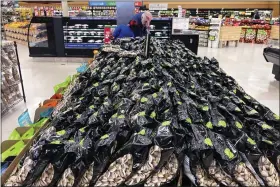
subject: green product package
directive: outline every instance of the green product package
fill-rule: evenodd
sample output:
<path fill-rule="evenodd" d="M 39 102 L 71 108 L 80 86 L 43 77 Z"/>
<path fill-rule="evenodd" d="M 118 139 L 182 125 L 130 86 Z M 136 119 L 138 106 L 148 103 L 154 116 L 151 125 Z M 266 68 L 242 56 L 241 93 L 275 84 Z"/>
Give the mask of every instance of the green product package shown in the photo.
<path fill-rule="evenodd" d="M 72 77 L 70 76 L 68 76 L 65 80 L 65 81 L 54 86 L 54 89 L 55 93 L 59 93 L 58 92 L 67 88 L 71 82 L 72 81 Z"/>
<path fill-rule="evenodd" d="M 33 136 L 35 132 L 35 129 L 34 128 L 30 128 L 29 130 L 24 133 L 21 137 L 22 140 L 29 139 L 31 139 Z"/>
<path fill-rule="evenodd" d="M 31 124 L 30 125 L 30 126 L 35 127 L 41 127 L 47 122 L 49 118 L 42 118 L 42 119 L 35 123 Z"/>
<path fill-rule="evenodd" d="M 9 140 L 20 140 L 21 138 L 20 134 L 19 133 L 15 128 L 10 135 L 8 139 Z"/>
<path fill-rule="evenodd" d="M 24 147 L 25 145 L 23 141 L 19 141 L 1 154 L 1 158 L 3 160 L 1 160 L 2 162 L 6 160 L 5 159 L 9 157 L 10 156 L 17 156 L 21 151 Z"/>

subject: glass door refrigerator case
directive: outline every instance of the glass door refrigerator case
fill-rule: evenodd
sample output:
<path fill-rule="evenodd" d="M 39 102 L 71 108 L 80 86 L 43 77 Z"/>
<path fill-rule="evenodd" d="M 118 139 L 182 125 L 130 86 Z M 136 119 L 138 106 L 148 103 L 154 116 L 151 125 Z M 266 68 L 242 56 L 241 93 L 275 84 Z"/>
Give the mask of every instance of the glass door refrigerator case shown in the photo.
<path fill-rule="evenodd" d="M 172 30 L 172 18 L 168 18 L 162 17 L 164 18 L 153 18 L 150 24 L 150 33 L 151 37 L 155 37 L 159 39 L 170 39 Z"/>
<path fill-rule="evenodd" d="M 57 46 L 55 42 L 54 25 L 54 18 L 50 17 L 33 17 L 30 22 L 27 33 L 27 38 L 29 50 L 29 56 L 32 57 L 52 57 L 57 56 L 56 49 Z"/>
<path fill-rule="evenodd" d="M 65 56 L 74 57 L 93 57 L 93 49 L 99 49 L 103 45 L 104 41 L 104 27 L 116 27 L 116 18 L 96 17 L 72 17 L 68 18 L 64 17 L 62 22 L 63 30 L 64 42 L 65 52 Z"/>

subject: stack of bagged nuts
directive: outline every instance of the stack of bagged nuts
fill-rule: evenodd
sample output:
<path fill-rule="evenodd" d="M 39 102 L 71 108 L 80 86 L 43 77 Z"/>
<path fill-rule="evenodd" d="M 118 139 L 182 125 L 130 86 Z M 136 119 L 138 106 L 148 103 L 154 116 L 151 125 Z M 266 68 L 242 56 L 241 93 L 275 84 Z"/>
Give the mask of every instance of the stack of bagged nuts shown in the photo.
<path fill-rule="evenodd" d="M 81 179 L 80 183 L 78 184 L 81 186 L 89 186 L 91 180 L 93 176 L 93 169 L 94 161 L 90 166 L 88 170 L 86 171 Z"/>
<path fill-rule="evenodd" d="M 219 182 L 225 185 L 226 186 L 232 186 L 234 187 L 239 185 L 235 182 L 233 180 L 230 175 L 228 175 L 225 171 L 224 172 L 221 168 L 217 163 L 216 160 L 213 160 L 208 170 L 211 177 L 218 181 Z"/>
<path fill-rule="evenodd" d="M 58 184 L 59 187 L 69 186 L 73 186 L 75 178 L 74 177 L 72 170 L 69 168 L 67 168 L 64 172 L 61 179 L 60 180 Z"/>
<path fill-rule="evenodd" d="M 5 186 L 21 186 L 23 182 L 26 178 L 28 174 L 29 171 L 31 170 L 34 163 L 34 161 L 28 157 L 26 157 L 24 161 L 23 166 L 17 171 L 15 170 L 14 174 L 11 174 L 11 177 L 6 181 Z"/>
<path fill-rule="evenodd" d="M 123 183 L 127 178 L 131 174 L 133 165 L 132 155 L 131 154 L 127 154 L 122 157 L 121 157 L 116 160 L 111 164 L 110 165 L 108 169 L 98 180 L 95 185 L 96 186 L 117 186 Z"/>
<path fill-rule="evenodd" d="M 149 153 L 148 159 L 146 163 L 131 177 L 130 177 L 128 181 L 125 182 L 126 185 L 131 186 L 129 185 L 134 185 L 140 183 L 146 179 L 150 174 L 153 170 L 158 164 L 160 160 L 161 156 L 161 149 L 160 147 L 155 145 L 156 146 L 151 147 Z"/>
<path fill-rule="evenodd" d="M 261 156 L 258 162 L 258 165 L 259 171 L 262 177 L 266 182 L 268 186 L 272 187 L 279 186 L 279 175 L 273 164 L 269 161 L 269 159 L 263 156 Z"/>
<path fill-rule="evenodd" d="M 214 187 L 219 186 L 214 179 L 213 180 L 199 164 L 198 166 L 197 164 L 196 169 L 195 175 L 197 179 L 197 184 L 198 182 L 199 186 Z"/>
<path fill-rule="evenodd" d="M 145 186 L 160 186 L 171 181 L 174 177 L 178 170 L 178 161 L 175 155 L 176 154 L 172 154 L 169 159 L 169 160 L 160 170 L 160 171 L 154 174 L 150 177 L 149 177 L 144 185 Z"/>
<path fill-rule="evenodd" d="M 234 174 L 235 178 L 238 182 L 244 186 L 254 186 L 256 187 L 261 185 L 259 183 L 254 176 L 246 166 L 245 163 L 238 163 L 240 164 L 235 167 L 235 169 Z"/>
<path fill-rule="evenodd" d="M 50 184 L 54 176 L 54 169 L 52 164 L 48 164 L 48 165 L 43 172 L 40 178 L 35 182 L 35 186 L 46 186 Z"/>

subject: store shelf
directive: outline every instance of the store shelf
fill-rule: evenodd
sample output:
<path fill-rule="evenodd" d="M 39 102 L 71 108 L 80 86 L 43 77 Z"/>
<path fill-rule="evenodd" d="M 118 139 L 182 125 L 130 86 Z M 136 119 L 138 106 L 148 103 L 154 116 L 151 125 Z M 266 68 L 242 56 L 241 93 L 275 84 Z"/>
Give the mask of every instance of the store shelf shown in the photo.
<path fill-rule="evenodd" d="M 104 27 L 103 29 L 99 28 L 101 29 L 88 29 L 80 28 L 82 29 L 78 28 L 75 28 L 71 29 L 62 29 L 65 31 L 104 31 Z"/>
<path fill-rule="evenodd" d="M 81 38 L 86 37 L 100 38 L 104 38 L 104 36 L 84 36 L 72 35 L 74 37 L 83 37 Z M 67 37 L 72 37 L 68 35 Z M 72 39 L 67 39 L 70 40 Z"/>
<path fill-rule="evenodd" d="M 9 67 L 2 66 L 1 69 L 2 67 L 2 71 L 9 70 L 14 67 L 17 67 L 17 64 L 13 64 L 12 66 L 7 66 Z"/>
<path fill-rule="evenodd" d="M 161 39 L 161 38 L 164 39 L 168 39 L 170 37 L 166 36 L 151 36 L 153 37 Z"/>
<path fill-rule="evenodd" d="M 22 96 L 21 98 L 17 100 L 13 103 L 4 108 L 1 112 L 1 115 L 4 115 L 5 114 L 12 108 L 16 105 L 20 103 L 20 102 L 24 100 Z"/>
<path fill-rule="evenodd" d="M 168 31 L 169 32 L 171 30 L 165 29 L 155 29 L 153 30 L 149 30 L 152 31 Z"/>

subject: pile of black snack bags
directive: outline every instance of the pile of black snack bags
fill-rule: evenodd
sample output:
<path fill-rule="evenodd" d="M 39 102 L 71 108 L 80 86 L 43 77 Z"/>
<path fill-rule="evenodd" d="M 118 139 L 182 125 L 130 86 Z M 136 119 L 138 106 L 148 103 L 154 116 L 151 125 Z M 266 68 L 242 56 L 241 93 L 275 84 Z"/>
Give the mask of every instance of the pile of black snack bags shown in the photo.
<path fill-rule="evenodd" d="M 280 131 L 279 117 L 268 108 L 257 101 L 246 93 L 231 76 L 227 75 L 220 67 L 216 59 L 201 58 L 195 55 L 179 41 L 159 40 L 152 38 L 150 49 L 151 54 L 149 58 L 144 58 L 142 54 L 144 47 L 144 39 L 133 40 L 129 39 L 123 39 L 116 45 L 105 45 L 96 59 L 96 65 L 94 69 L 90 69 L 79 75 L 63 107 L 53 115 L 50 126 L 40 134 L 22 160 L 19 166 L 6 182 L 6 186 L 149 186 L 192 186 L 279 186 L 280 154 Z"/>

